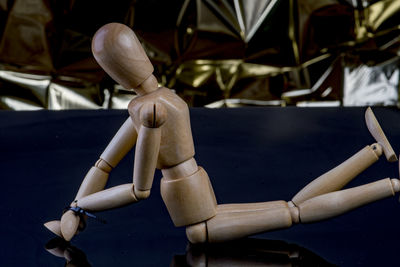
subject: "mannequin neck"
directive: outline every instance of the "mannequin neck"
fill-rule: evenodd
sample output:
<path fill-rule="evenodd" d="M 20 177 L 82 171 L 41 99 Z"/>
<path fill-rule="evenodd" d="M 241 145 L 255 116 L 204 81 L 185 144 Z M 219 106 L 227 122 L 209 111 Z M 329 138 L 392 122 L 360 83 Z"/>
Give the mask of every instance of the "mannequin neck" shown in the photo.
<path fill-rule="evenodd" d="M 150 75 L 148 78 L 135 88 L 134 89 L 135 91 L 139 96 L 148 94 L 153 92 L 157 90 L 158 88 L 158 84 L 157 80 L 154 75 Z"/>

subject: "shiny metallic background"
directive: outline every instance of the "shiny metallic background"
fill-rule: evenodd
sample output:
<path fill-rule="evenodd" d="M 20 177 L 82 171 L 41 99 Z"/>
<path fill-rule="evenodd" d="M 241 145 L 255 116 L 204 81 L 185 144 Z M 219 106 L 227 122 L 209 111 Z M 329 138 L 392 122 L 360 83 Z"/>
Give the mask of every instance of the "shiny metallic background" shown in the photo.
<path fill-rule="evenodd" d="M 90 50 L 91 37 L 98 28 L 107 22 L 120 22 L 131 26 L 137 33 L 155 66 L 160 85 L 172 88 L 192 106 L 222 107 L 251 106 L 357 106 L 374 105 L 399 106 L 400 4 L 399 0 L 370 1 L 366 0 L 170 0 L 103 1 L 75 0 L 0 0 L 0 108 L 21 110 L 48 109 L 124 108 L 135 95 L 115 84 L 100 68 L 93 59 Z"/>

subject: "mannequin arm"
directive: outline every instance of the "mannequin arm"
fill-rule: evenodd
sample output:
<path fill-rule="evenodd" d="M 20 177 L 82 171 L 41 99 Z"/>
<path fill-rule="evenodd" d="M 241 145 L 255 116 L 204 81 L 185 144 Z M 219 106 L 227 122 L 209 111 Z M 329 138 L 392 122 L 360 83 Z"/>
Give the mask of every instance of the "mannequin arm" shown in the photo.
<path fill-rule="evenodd" d="M 134 145 L 137 138 L 137 134 L 130 116 L 121 127 L 101 155 L 99 160 L 96 163 L 89 171 L 86 175 L 73 202 L 71 203 L 71 207 L 76 207 L 79 201 L 83 200 L 83 204 L 89 200 L 94 198 L 95 202 L 99 202 L 95 193 L 96 193 L 104 189 L 108 179 L 110 171 L 115 167 Z M 79 225 L 80 219 L 72 210 L 69 210 L 63 214 L 60 224 L 57 222 L 50 224 L 51 230 L 68 241 L 75 235 Z"/>
<path fill-rule="evenodd" d="M 140 124 L 138 135 L 136 135 L 131 118 L 128 119 L 106 149 L 99 162 L 104 163 L 107 159 L 116 165 L 134 144 L 137 138 L 137 143 L 135 152 L 134 173 L 133 177 L 134 184 L 126 184 L 117 186 L 101 191 L 104 187 L 107 180 L 104 176 L 100 175 L 102 170 L 95 165 L 93 173 L 99 173 L 99 175 L 89 175 L 92 170 L 87 175 L 81 187 L 87 184 L 95 185 L 84 192 L 92 191 L 92 193 L 78 199 L 70 206 L 77 206 L 87 211 L 100 211 L 119 207 L 136 202 L 149 196 L 150 191 L 153 180 L 160 147 L 161 133 L 161 126 L 164 121 L 158 120 L 156 109 L 158 105 L 151 103 L 150 107 L 145 104 L 140 111 Z M 66 240 L 70 240 L 77 230 L 79 219 L 70 209 L 63 216 L 61 220 L 61 229 L 62 235 Z M 98 189 L 96 193 L 93 188 Z M 101 181 L 105 182 L 100 186 Z M 86 179 L 91 182 L 86 183 Z M 160 110 L 164 109 L 160 106 Z M 131 137 L 135 133 L 134 138 Z M 112 165 L 110 163 L 110 171 Z"/>
<path fill-rule="evenodd" d="M 108 163 L 111 167 L 115 168 L 125 155 L 132 149 L 135 144 L 137 140 L 137 133 L 133 124 L 132 118 L 128 117 L 128 118 L 121 127 L 111 141 L 102 154 L 101 154 L 100 158 Z"/>
<path fill-rule="evenodd" d="M 139 130 L 137 143 L 135 153 L 134 169 L 133 178 L 135 196 L 139 199 L 144 199 L 148 197 L 150 193 L 150 191 L 153 181 L 160 148 L 161 138 L 161 127 L 164 123 L 166 119 L 166 109 L 159 103 L 148 103 L 143 105 L 140 111 L 140 120 L 142 125 Z"/>
<path fill-rule="evenodd" d="M 101 190 L 105 187 L 110 172 L 132 148 L 135 144 L 137 139 L 137 133 L 134 126 L 131 118 L 129 117 L 120 128 L 109 144 L 101 155 L 99 160 L 96 163 L 89 171 L 84 179 L 76 196 L 75 199 L 76 200 Z"/>

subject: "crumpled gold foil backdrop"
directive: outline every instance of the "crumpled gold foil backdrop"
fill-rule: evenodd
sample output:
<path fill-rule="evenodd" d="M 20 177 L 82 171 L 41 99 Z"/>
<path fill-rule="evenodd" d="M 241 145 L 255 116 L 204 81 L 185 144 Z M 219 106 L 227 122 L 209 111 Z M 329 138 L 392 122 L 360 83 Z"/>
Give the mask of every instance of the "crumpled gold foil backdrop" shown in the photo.
<path fill-rule="evenodd" d="M 107 22 L 122 22 L 135 29 L 155 67 L 160 84 L 172 88 L 192 106 L 229 107 L 248 105 L 284 106 L 288 105 L 309 106 L 322 105 L 327 106 L 382 105 L 399 106 L 400 0 L 369 1 L 357 0 L 284 0 L 170 0 L 102 1 L 0 0 L 0 109 L 29 109 L 124 108 L 135 95 L 115 84 L 99 67 L 93 59 L 90 50 L 91 37 L 98 28 Z"/>

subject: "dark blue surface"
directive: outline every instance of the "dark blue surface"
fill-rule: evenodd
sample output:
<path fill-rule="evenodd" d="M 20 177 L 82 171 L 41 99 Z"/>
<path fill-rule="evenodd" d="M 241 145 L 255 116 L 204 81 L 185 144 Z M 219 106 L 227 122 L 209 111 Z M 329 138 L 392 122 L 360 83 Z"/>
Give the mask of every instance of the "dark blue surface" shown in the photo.
<path fill-rule="evenodd" d="M 365 146 L 374 142 L 364 123 L 364 108 L 313 108 L 309 109 L 291 108 L 254 108 L 250 109 L 191 109 L 193 135 L 196 147 L 196 160 L 208 171 L 219 203 L 239 203 L 275 200 L 288 200 L 310 181 L 331 168 L 339 164 Z M 128 115 L 126 111 L 55 111 L 21 112 L 1 111 L 0 116 L 0 159 L 2 191 L 0 198 L 1 228 L 0 258 L 3 266 L 63 266 L 66 260 L 51 255 L 43 247 L 54 236 L 42 226 L 43 222 L 59 218 L 64 207 L 72 201 L 83 178 Z M 162 202 L 159 192 L 160 172 L 157 172 L 152 194 L 148 200 L 120 209 L 98 213 L 109 222 L 105 225 L 89 220 L 87 229 L 72 240 L 72 245 L 83 251 L 92 266 L 169 266 L 175 255 L 185 255 L 187 244 L 184 229 L 174 227 Z M 327 262 L 341 266 L 398 266 L 400 207 L 397 196 L 368 205 L 328 221 L 305 225 L 297 225 L 292 228 L 258 235 L 258 239 L 280 240 L 297 245 L 323 258 Z M 400 149 L 400 112 L 394 109 L 376 108 L 375 113 L 396 152 Z M 388 177 L 398 177 L 398 163 L 387 163 L 382 156 L 379 161 L 355 179 L 346 187 L 352 187 Z M 108 187 L 131 181 L 133 156 L 131 152 L 112 173 Z"/>

